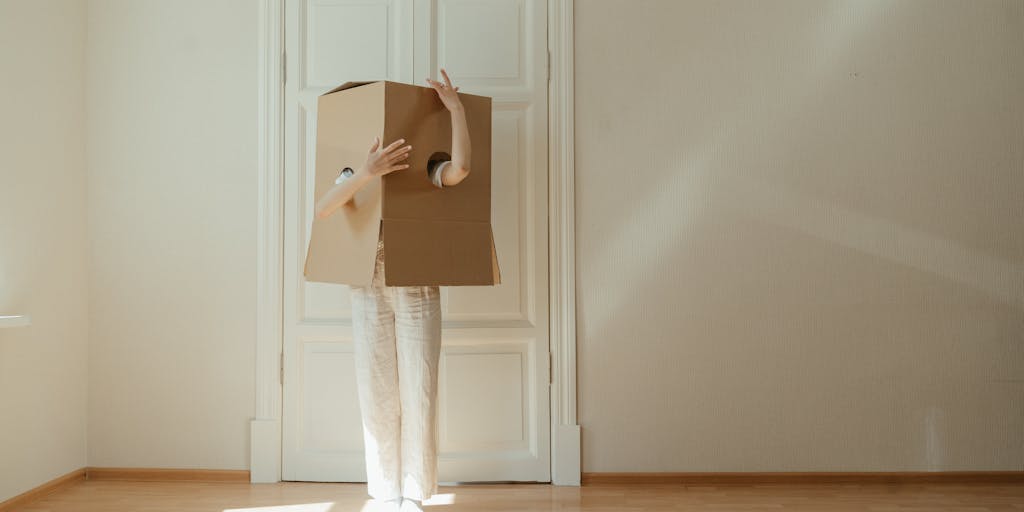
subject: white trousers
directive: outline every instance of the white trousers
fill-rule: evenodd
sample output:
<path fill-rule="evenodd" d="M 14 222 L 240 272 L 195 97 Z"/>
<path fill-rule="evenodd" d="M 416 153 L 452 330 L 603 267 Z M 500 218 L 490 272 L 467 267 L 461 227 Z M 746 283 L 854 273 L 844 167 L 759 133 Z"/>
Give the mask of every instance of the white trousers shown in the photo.
<path fill-rule="evenodd" d="M 441 313 L 439 288 L 435 286 L 405 287 L 388 287 L 384 285 L 383 247 L 379 244 L 372 285 L 367 287 L 352 287 L 352 299 L 355 369 L 362 420 L 369 495 L 376 499 L 387 500 L 400 497 L 423 500 L 437 493 L 437 395 L 438 367 L 441 345 Z"/>

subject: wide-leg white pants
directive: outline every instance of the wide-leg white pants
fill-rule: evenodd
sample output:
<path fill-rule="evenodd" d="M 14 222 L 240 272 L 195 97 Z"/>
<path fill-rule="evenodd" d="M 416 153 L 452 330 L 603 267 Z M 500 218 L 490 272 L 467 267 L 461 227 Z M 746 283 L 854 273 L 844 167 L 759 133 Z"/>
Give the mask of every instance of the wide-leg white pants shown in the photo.
<path fill-rule="evenodd" d="M 357 386 L 362 418 L 369 495 L 376 499 L 387 500 L 401 497 L 424 500 L 437 493 L 437 451 L 438 441 L 436 425 L 438 367 L 441 345 L 441 313 L 439 288 L 435 286 L 407 287 L 388 287 L 384 285 L 383 245 L 379 245 L 372 286 L 352 288 L 354 351 Z"/>

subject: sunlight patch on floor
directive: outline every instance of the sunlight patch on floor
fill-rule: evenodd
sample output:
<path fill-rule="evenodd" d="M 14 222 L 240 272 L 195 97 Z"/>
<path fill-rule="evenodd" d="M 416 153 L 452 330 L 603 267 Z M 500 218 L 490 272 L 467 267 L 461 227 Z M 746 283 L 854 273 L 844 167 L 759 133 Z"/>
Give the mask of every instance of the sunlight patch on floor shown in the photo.
<path fill-rule="evenodd" d="M 423 506 L 442 505 L 449 505 L 455 503 L 455 493 L 444 493 L 442 494 L 435 494 L 430 498 L 423 501 Z"/>
<path fill-rule="evenodd" d="M 324 502 L 320 503 L 314 503 L 286 505 L 259 507 L 230 509 L 224 509 L 223 512 L 328 512 L 332 510 L 334 502 Z"/>

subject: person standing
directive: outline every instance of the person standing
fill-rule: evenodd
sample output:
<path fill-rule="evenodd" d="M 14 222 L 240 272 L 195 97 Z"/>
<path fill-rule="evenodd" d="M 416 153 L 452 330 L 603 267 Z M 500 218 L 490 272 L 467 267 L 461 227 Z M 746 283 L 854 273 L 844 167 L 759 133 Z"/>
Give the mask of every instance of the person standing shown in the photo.
<path fill-rule="evenodd" d="M 367 286 L 352 286 L 351 293 L 356 376 L 364 438 L 368 494 L 380 503 L 404 510 L 422 510 L 422 501 L 437 493 L 437 466 L 438 434 L 436 430 L 438 373 L 441 345 L 441 312 L 439 286 L 385 286 L 384 241 L 379 236 L 372 283 Z M 374 179 L 410 168 L 405 162 L 412 148 L 401 138 L 384 147 L 378 136 L 372 143 L 365 163 L 357 170 L 346 169 L 316 205 L 316 217 L 326 218 L 352 199 L 358 190 Z M 464 108 L 446 71 L 442 69 L 443 82 L 426 79 L 450 114 L 452 126 L 451 160 L 432 162 L 428 171 L 433 185 L 440 188 L 458 185 L 470 174 L 470 139 Z"/>

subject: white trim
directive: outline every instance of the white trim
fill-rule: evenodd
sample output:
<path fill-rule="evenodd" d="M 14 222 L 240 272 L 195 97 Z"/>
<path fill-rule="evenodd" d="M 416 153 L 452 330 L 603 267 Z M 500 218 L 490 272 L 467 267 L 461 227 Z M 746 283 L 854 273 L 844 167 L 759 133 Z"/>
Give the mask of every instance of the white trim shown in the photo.
<path fill-rule="evenodd" d="M 580 428 L 577 423 L 576 384 L 575 228 L 574 153 L 574 59 L 573 0 L 549 2 L 548 41 L 551 63 L 549 86 L 549 277 L 550 330 L 553 379 L 550 393 L 552 430 L 552 484 L 580 486 L 581 460 Z"/>
<path fill-rule="evenodd" d="M 550 391 L 551 421 L 551 456 L 552 484 L 580 486 L 581 459 L 580 428 L 577 423 L 576 386 L 575 224 L 574 157 L 573 0 L 548 3 L 548 48 L 552 58 L 549 85 L 549 305 L 553 380 Z M 283 0 L 261 0 L 259 23 L 259 96 L 258 113 L 259 163 L 257 263 L 256 416 L 251 423 L 251 483 L 281 481 L 281 404 L 280 359 L 282 349 L 283 181 L 283 85 L 282 75 L 284 31 Z"/>
<path fill-rule="evenodd" d="M 251 482 L 278 482 L 281 478 L 281 439 L 280 432 L 281 408 L 280 356 L 282 349 L 282 269 L 283 177 L 282 168 L 283 128 L 282 124 L 283 88 L 283 0 L 260 0 L 258 46 L 258 149 L 257 260 L 257 293 L 255 393 L 255 415 L 250 428 L 250 466 Z"/>

